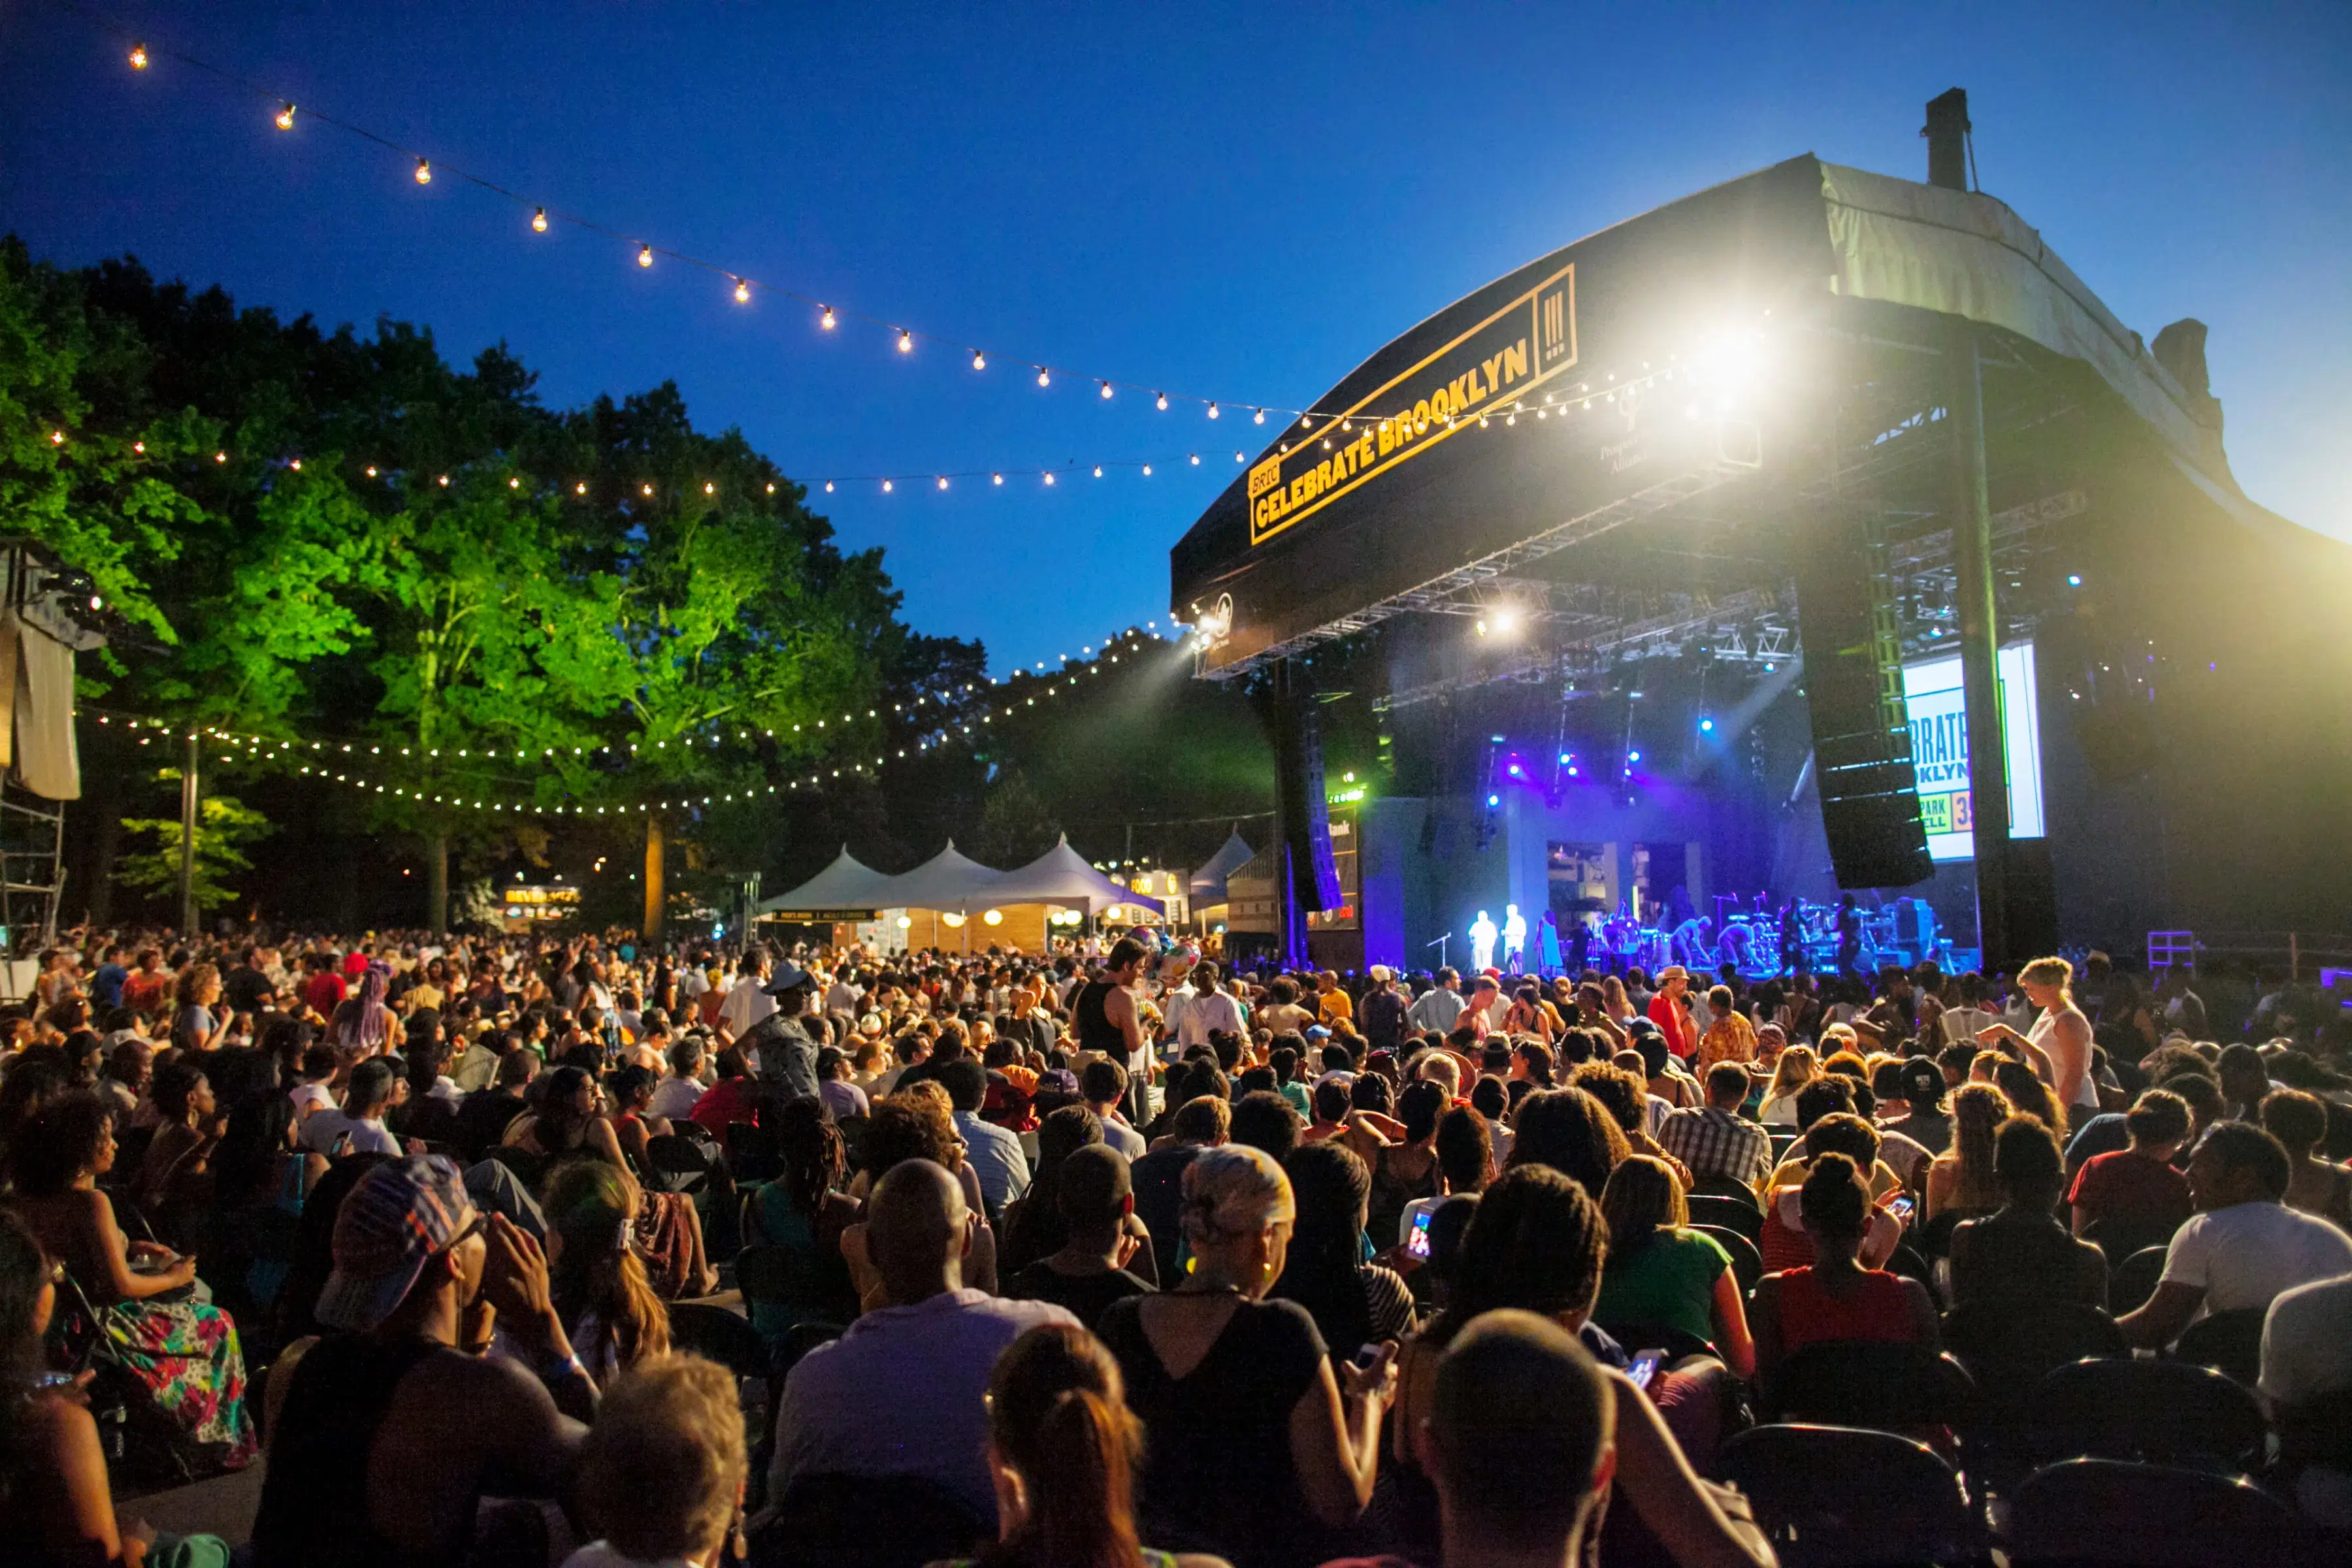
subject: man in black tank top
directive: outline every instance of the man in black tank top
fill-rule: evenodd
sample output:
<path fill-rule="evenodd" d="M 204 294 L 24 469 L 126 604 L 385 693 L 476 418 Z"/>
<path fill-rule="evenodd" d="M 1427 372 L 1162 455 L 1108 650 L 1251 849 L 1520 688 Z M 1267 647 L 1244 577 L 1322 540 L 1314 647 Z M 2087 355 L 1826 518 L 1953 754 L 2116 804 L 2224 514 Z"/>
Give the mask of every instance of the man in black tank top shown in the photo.
<path fill-rule="evenodd" d="M 1075 995 L 1072 1011 L 1079 1048 L 1108 1057 L 1127 1068 L 1129 1078 L 1127 1114 L 1131 1123 L 1140 1128 L 1148 1119 L 1148 1088 L 1151 1067 L 1150 1042 L 1146 1039 L 1132 990 L 1146 955 L 1143 945 L 1132 938 L 1122 938 L 1111 948 L 1098 979 L 1087 983 Z"/>
<path fill-rule="evenodd" d="M 559 1498 L 565 1494 L 597 1398 L 550 1300 L 547 1264 L 535 1241 L 504 1218 L 476 1210 L 450 1161 L 427 1155 L 389 1163 L 368 1173 L 339 1208 L 333 1238 L 334 1269 L 316 1308 L 319 1320 L 339 1332 L 290 1348 L 274 1376 L 268 1476 L 252 1537 L 257 1568 L 323 1565 L 395 1568 L 466 1560 L 481 1497 L 494 1481 L 501 1494 Z M 485 1360 L 493 1318 L 538 1370 L 537 1377 L 512 1362 Z"/>

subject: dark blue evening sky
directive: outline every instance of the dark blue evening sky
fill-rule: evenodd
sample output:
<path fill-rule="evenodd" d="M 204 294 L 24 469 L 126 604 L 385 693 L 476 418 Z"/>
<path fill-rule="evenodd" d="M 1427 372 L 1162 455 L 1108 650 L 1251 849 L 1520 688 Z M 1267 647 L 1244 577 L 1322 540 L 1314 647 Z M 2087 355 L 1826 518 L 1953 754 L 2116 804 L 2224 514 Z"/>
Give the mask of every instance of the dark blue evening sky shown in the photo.
<path fill-rule="evenodd" d="M 812 497 L 850 547 L 881 544 L 917 626 L 986 639 L 995 669 L 1078 652 L 1120 625 L 1165 617 L 1167 550 L 1262 437 L 1231 405 L 1306 402 L 1401 329 L 1529 257 L 1705 185 L 1799 153 L 1923 178 L 1922 102 L 1948 85 L 1970 89 L 1980 175 L 2144 335 L 2184 314 L 2205 319 L 2236 472 L 2252 497 L 2310 526 L 2352 538 L 2344 366 L 2352 361 L 2352 8 L 2345 5 L 1176 5 L 386 3 L 99 5 L 128 26 L 558 205 L 813 295 L 996 350 L 986 373 L 935 347 L 901 357 L 878 328 L 816 331 L 811 311 L 772 298 L 738 307 L 719 280 L 573 229 L 532 236 L 524 213 L 316 123 L 277 132 L 266 106 L 166 60 L 134 75 L 115 41 L 43 0 L 0 10 L 0 225 L 62 265 L 133 251 L 159 274 L 226 285 L 241 302 L 366 325 L 382 313 L 428 323 L 456 360 L 503 337 L 560 404 L 677 379 L 699 425 L 736 425 L 793 475 L 905 473 L 1149 458 L 1155 476 L 845 489 Z M 1228 400 L 1223 420 L 1066 380 L 1040 392 L 1024 357 Z"/>

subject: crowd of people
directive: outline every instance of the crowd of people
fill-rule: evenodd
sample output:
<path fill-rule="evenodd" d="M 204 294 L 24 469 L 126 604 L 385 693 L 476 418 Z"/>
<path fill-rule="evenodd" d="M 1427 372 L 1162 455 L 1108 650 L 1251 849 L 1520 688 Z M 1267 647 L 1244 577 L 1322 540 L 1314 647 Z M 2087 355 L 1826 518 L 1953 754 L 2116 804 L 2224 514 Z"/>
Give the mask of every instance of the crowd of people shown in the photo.
<path fill-rule="evenodd" d="M 2273 1453 L 2212 1456 L 2254 1479 L 2319 1540 L 2351 1528 L 2352 1086 L 2340 997 L 2286 984 L 2208 997 L 2179 971 L 2150 993 L 2102 961 L 2035 960 L 2010 977 L 1893 969 L 1866 982 L 1692 975 L 1240 972 L 1138 936 L 1062 942 L 1052 954 L 895 955 L 803 945 L 642 946 L 624 934 L 196 943 L 76 932 L 0 1027 L 0 1508 L 26 1562 L 218 1563 L 219 1542 L 142 1531 L 129 1493 L 266 1462 L 248 1557 L 257 1564 L 972 1562 L 1006 1568 L 1276 1567 L 1380 1558 L 1408 1563 L 1765 1563 L 1797 1540 L 1748 1457 L 1774 1424 L 1821 1420 L 1916 1439 L 1993 1542 L 2050 1451 L 2032 1390 L 2079 1355 L 2214 1369 L 2277 1435 Z"/>

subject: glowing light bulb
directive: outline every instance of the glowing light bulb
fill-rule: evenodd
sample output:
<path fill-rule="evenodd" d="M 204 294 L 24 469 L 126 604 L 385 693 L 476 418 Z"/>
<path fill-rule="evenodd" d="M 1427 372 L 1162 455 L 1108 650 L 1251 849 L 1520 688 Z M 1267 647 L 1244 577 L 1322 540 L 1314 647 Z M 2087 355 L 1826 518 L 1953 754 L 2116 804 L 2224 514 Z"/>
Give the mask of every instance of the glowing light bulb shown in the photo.
<path fill-rule="evenodd" d="M 548 221 L 544 206 L 535 208 L 530 226 L 534 232 L 541 233 L 547 232 Z"/>
<path fill-rule="evenodd" d="M 509 481 L 509 489 L 519 489 L 520 485 L 520 479 L 510 477 Z M 299 462 L 296 466 L 299 468 Z"/>
<path fill-rule="evenodd" d="M 892 491 L 894 488 L 892 481 L 887 479 L 882 481 L 881 488 L 886 494 Z"/>
<path fill-rule="evenodd" d="M 134 44 L 128 58 L 131 68 L 142 70 L 148 68 L 150 62 L 148 53 L 142 42 Z"/>
<path fill-rule="evenodd" d="M 903 353 L 911 353 L 915 345 L 910 331 L 901 329 L 897 342 L 898 350 Z"/>
<path fill-rule="evenodd" d="M 835 489 L 835 482 L 831 480 L 827 480 L 824 485 L 825 493 L 834 493 Z"/>
<path fill-rule="evenodd" d="M 996 473 L 992 476 L 993 484 L 1000 486 L 1003 483 L 1003 476 L 1000 473 Z"/>
<path fill-rule="evenodd" d="M 227 457 L 225 451 L 217 451 L 215 455 L 215 463 L 224 464 L 227 461 Z"/>
<path fill-rule="evenodd" d="M 1198 454 L 1191 454 L 1190 458 L 1191 466 L 1199 466 L 1200 460 Z"/>
<path fill-rule="evenodd" d="M 448 476 L 445 474 L 438 477 L 438 484 L 442 487 L 446 488 L 450 483 L 450 479 Z"/>
<path fill-rule="evenodd" d="M 1265 421 L 1265 411 L 1261 408 L 1254 410 L 1254 423 L 1260 426 L 1264 425 Z"/>
<path fill-rule="evenodd" d="M 143 441 L 134 441 L 132 450 L 137 454 L 143 455 L 146 449 Z"/>
<path fill-rule="evenodd" d="M 1053 473 L 1049 472 L 1044 476 L 1044 483 L 1049 487 L 1055 483 L 1055 477 Z"/>
<path fill-rule="evenodd" d="M 1237 464 L 1245 461 L 1243 452 L 1237 449 L 1233 456 Z"/>
<path fill-rule="evenodd" d="M 1050 384 L 1050 376 L 1045 367 L 1040 366 L 1037 371 L 1037 384 L 1041 387 L 1047 387 Z"/>
<path fill-rule="evenodd" d="M 949 481 L 946 477 L 942 476 L 937 479 L 937 488 L 943 491 L 949 489 Z"/>
<path fill-rule="evenodd" d="M 983 353 L 979 351 L 975 351 L 972 357 L 972 368 L 976 371 L 984 371 L 986 367 L 986 361 Z"/>
<path fill-rule="evenodd" d="M 703 489 L 705 495 L 711 495 L 715 493 L 715 485 L 711 482 L 706 481 Z"/>
<path fill-rule="evenodd" d="M 1143 477 L 1150 477 L 1153 469 L 1150 464 L 1143 464 L 1141 469 Z"/>
<path fill-rule="evenodd" d="M 748 282 L 738 278 L 732 293 L 737 303 L 749 303 L 751 296 Z"/>
<path fill-rule="evenodd" d="M 1099 478 L 1103 477 L 1103 468 L 1099 465 L 1095 465 L 1092 471 L 1093 477 Z"/>
<path fill-rule="evenodd" d="M 275 124 L 282 131 L 289 131 L 293 128 L 295 118 L 295 105 L 286 101 L 274 118 Z"/>
<path fill-rule="evenodd" d="M 641 486 L 641 492 L 643 496 L 649 498 L 654 494 L 654 488 L 652 484 L 646 483 Z"/>
<path fill-rule="evenodd" d="M 66 439 L 65 434 L 61 430 L 53 432 L 51 437 L 53 445 L 63 445 Z"/>
<path fill-rule="evenodd" d="M 1099 390 L 1101 397 L 1107 400 L 1111 398 L 1114 395 L 1114 388 L 1108 381 L 1104 381 L 1099 384 Z"/>
<path fill-rule="evenodd" d="M 824 330 L 833 330 L 836 324 L 835 313 L 830 307 L 821 305 L 820 327 Z"/>
<path fill-rule="evenodd" d="M 776 488 L 774 483 L 772 481 L 767 483 L 766 488 L 766 493 L 771 494 L 775 493 Z"/>
<path fill-rule="evenodd" d="M 1208 405 L 1207 416 L 1213 420 L 1218 418 L 1220 415 L 1218 406 L 1213 401 Z"/>
<path fill-rule="evenodd" d="M 1169 405 L 1168 399 L 1164 394 L 1156 394 L 1156 406 L 1160 411 L 1166 411 Z"/>
<path fill-rule="evenodd" d="M 587 493 L 588 488 L 585 481 L 575 483 L 575 493 L 583 496 Z"/>
<path fill-rule="evenodd" d="M 636 259 L 640 267 L 649 268 L 654 265 L 654 254 L 650 245 L 642 245 Z"/>
<path fill-rule="evenodd" d="M 417 161 L 415 174 L 415 181 L 421 185 L 430 184 L 433 177 L 429 161 L 421 157 Z"/>

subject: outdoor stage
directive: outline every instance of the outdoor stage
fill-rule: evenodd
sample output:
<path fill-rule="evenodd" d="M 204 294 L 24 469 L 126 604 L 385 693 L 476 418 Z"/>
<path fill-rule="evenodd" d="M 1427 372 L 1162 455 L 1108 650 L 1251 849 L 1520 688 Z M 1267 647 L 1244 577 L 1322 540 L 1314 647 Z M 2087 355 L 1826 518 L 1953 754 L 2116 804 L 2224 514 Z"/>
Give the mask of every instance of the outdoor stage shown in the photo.
<path fill-rule="evenodd" d="M 1656 932 L 1743 913 L 1752 939 L 1794 899 L 1828 906 L 1853 889 L 1891 946 L 1964 963 L 2011 960 L 2065 942 L 2137 949 L 2147 930 L 2189 922 L 2340 925 L 2351 867 L 2342 804 L 2352 771 L 2352 640 L 2340 632 L 2347 552 L 2247 500 L 2229 472 L 2199 322 L 2176 322 L 2149 344 L 2119 321 L 2013 212 L 1953 176 L 1924 185 L 1800 157 L 1675 203 L 1547 255 L 1449 306 L 1371 354 L 1252 462 L 1171 551 L 1173 610 L 1200 636 L 1199 674 L 1259 690 L 1276 747 L 1281 810 L 1276 841 L 1234 878 L 1234 931 L 1334 964 L 1465 963 L 1474 920 L 1627 921 Z M 1372 760 L 1351 789 L 1324 779 L 1324 745 Z"/>

